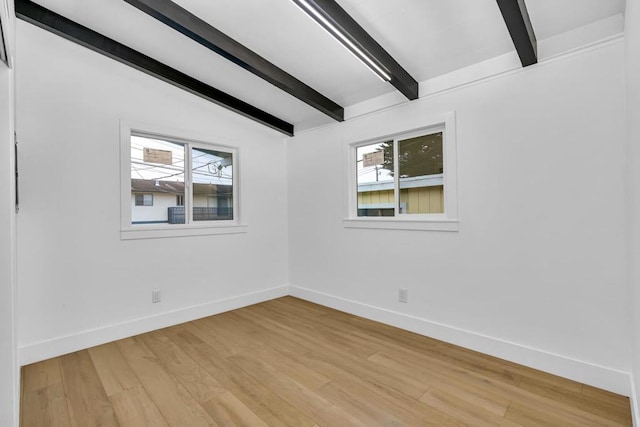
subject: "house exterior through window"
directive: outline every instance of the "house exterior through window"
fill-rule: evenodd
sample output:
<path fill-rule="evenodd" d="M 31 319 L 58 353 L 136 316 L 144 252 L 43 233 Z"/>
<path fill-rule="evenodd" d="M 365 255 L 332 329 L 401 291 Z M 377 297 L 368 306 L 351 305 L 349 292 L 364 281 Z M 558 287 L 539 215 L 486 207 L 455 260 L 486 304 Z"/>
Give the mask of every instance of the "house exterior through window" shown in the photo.
<path fill-rule="evenodd" d="M 455 113 L 451 112 L 434 117 L 432 124 L 419 129 L 380 138 L 349 144 L 349 166 L 348 217 L 343 221 L 346 227 L 361 228 L 406 229 L 448 231 L 456 231 L 458 227 Z"/>
<path fill-rule="evenodd" d="M 444 214 L 444 191 L 443 178 L 444 174 L 443 155 L 443 132 L 439 131 L 404 139 L 399 138 L 357 147 L 357 216 L 395 216 L 396 210 L 400 214 Z M 396 202 L 396 180 L 399 188 L 398 197 Z"/>
<path fill-rule="evenodd" d="M 234 198 L 233 171 L 235 150 L 174 139 L 134 133 L 131 135 L 130 158 L 131 225 L 136 226 L 151 224 L 187 224 L 210 221 L 229 221 L 234 219 Z"/>

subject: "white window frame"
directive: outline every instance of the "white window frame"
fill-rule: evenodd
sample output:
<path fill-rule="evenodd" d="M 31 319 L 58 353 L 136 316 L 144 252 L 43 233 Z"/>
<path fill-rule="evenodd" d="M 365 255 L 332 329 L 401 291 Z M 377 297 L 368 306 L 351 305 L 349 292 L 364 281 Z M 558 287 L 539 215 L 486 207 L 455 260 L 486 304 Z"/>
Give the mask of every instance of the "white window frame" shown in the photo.
<path fill-rule="evenodd" d="M 439 116 L 432 117 L 426 126 L 347 144 L 347 183 L 348 187 L 347 216 L 343 221 L 344 227 L 351 228 L 439 231 L 459 231 L 458 207 L 457 172 L 457 154 L 455 112 L 450 112 Z M 398 141 L 438 132 L 443 132 L 443 159 L 444 213 L 424 214 L 417 214 L 399 213 L 396 207 L 394 217 L 357 217 L 357 173 L 356 152 L 358 147 L 394 140 L 394 170 L 398 171 Z M 399 206 L 400 193 L 399 188 L 399 178 L 394 178 L 394 206 Z"/>
<path fill-rule="evenodd" d="M 121 225 L 120 236 L 122 240 L 194 236 L 224 234 L 247 233 L 247 225 L 241 222 L 240 201 L 240 153 L 238 147 L 210 142 L 184 131 L 168 129 L 158 126 L 132 123 L 125 121 L 120 121 L 121 215 Z M 185 224 L 132 224 L 131 199 L 131 135 L 162 139 L 180 144 L 184 144 L 189 148 L 185 150 L 185 165 L 191 163 L 191 149 L 216 150 L 231 153 L 233 157 L 233 220 L 199 221 L 194 222 L 192 218 L 192 177 L 188 175 L 185 167 Z"/>

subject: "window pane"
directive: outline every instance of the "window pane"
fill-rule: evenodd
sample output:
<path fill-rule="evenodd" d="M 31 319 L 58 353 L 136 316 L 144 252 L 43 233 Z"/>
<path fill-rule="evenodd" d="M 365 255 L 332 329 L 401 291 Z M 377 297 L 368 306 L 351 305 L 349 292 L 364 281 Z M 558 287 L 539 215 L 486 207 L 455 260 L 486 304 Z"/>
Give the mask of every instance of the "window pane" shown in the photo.
<path fill-rule="evenodd" d="M 444 213 L 443 162 L 443 136 L 442 132 L 398 141 L 398 154 L 400 198 L 400 213 L 415 214 Z"/>
<path fill-rule="evenodd" d="M 209 150 L 198 148 L 192 148 L 193 216 L 193 221 L 233 220 L 233 159 L 231 153 L 214 150 Z"/>
<path fill-rule="evenodd" d="M 388 141 L 357 147 L 356 151 L 357 173 L 357 216 L 394 216 L 394 210 L 393 146 L 393 141 Z"/>
<path fill-rule="evenodd" d="M 177 197 L 184 197 L 185 186 L 184 182 L 185 154 L 184 145 L 155 138 L 131 135 L 131 164 L 132 224 L 180 224 L 185 222 L 184 207 L 177 206 Z"/>

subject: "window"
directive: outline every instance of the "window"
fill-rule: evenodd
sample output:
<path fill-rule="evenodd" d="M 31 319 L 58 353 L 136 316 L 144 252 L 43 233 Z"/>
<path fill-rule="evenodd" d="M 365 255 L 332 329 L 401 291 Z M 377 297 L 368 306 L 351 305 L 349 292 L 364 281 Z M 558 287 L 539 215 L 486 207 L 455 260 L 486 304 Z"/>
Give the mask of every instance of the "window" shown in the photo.
<path fill-rule="evenodd" d="M 445 116 L 441 123 L 418 130 L 350 145 L 349 165 L 350 185 L 349 217 L 345 221 L 346 227 L 440 230 L 457 230 L 457 204 L 455 151 L 455 132 L 453 114 Z"/>
<path fill-rule="evenodd" d="M 237 148 L 213 145 L 192 140 L 139 131 L 123 125 L 122 136 L 122 191 L 123 205 L 121 238 L 137 238 L 244 232 L 246 228 L 238 225 L 236 172 L 237 166 Z"/>
<path fill-rule="evenodd" d="M 135 206 L 153 206 L 153 194 L 141 194 L 137 193 L 139 194 L 135 194 Z"/>
<path fill-rule="evenodd" d="M 439 131 L 402 139 L 397 138 L 379 143 L 375 143 L 357 147 L 357 216 L 395 216 L 397 206 L 398 214 L 444 214 L 443 157 L 443 132 Z"/>

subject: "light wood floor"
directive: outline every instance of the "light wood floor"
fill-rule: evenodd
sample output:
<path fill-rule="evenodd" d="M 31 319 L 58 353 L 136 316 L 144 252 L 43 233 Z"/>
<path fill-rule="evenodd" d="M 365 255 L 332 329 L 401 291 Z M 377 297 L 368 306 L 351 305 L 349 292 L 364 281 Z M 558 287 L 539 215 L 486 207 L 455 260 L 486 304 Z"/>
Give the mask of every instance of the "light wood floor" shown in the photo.
<path fill-rule="evenodd" d="M 293 298 L 287 297 L 74 353 L 24 367 L 22 391 L 22 426 L 181 426 L 360 426 L 608 426 L 631 425 L 629 399 L 515 364 Z"/>

